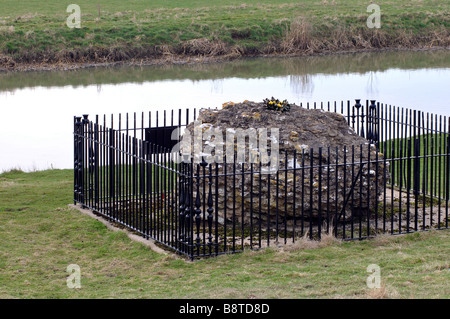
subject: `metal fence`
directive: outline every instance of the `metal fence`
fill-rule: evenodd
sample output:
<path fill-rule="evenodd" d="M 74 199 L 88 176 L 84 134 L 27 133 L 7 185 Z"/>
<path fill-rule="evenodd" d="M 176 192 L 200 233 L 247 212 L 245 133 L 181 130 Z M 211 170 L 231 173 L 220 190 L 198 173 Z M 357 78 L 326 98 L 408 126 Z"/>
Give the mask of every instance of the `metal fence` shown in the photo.
<path fill-rule="evenodd" d="M 231 253 L 274 245 L 295 243 L 300 237 L 319 239 L 327 233 L 344 240 L 369 238 L 383 233 L 397 234 L 437 228 L 448 228 L 450 183 L 450 120 L 443 116 L 396 107 L 369 100 L 363 105 L 356 99 L 356 103 L 340 102 L 300 105 L 306 108 L 323 110 L 342 114 L 355 132 L 368 140 L 367 144 L 302 150 L 298 152 L 280 152 L 279 157 L 279 169 L 274 173 L 262 173 L 261 164 L 237 163 L 234 159 L 224 158 L 221 164 L 196 163 L 192 160 L 179 163 L 175 159 L 180 155 L 172 151 L 173 137 L 179 137 L 182 130 L 172 131 L 177 128 L 183 128 L 196 119 L 196 111 L 184 110 L 126 115 L 96 117 L 92 120 L 86 115 L 74 118 L 74 202 L 163 245 L 190 258 Z"/>

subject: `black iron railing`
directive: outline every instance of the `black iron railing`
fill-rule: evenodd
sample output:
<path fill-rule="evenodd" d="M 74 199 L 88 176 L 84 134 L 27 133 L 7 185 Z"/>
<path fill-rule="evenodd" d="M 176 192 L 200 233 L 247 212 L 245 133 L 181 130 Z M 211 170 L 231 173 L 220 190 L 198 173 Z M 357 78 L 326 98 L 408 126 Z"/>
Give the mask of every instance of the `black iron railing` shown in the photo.
<path fill-rule="evenodd" d="M 179 128 L 175 134 L 179 137 L 183 128 L 196 119 L 196 111 L 161 112 L 141 114 L 139 123 L 136 112 L 130 121 L 129 114 L 91 119 L 86 115 L 74 118 L 74 202 L 92 210 L 117 223 L 191 258 L 237 252 L 247 249 L 255 249 L 276 244 L 291 244 L 304 235 L 317 240 L 327 233 L 345 240 L 367 238 L 383 233 L 398 234 L 435 228 L 448 228 L 450 183 L 450 119 L 433 114 L 386 105 L 375 101 L 367 101 L 363 106 L 357 99 L 355 104 L 350 102 L 314 103 L 300 106 L 342 114 L 355 132 L 367 139 L 368 143 L 361 145 L 333 146 L 317 149 L 304 149 L 300 152 L 280 152 L 277 172 L 263 172 L 261 164 L 251 163 L 239 163 L 224 156 L 223 163 L 195 163 L 193 159 L 178 160 L 181 154 L 173 149 L 173 141 L 168 142 L 169 131 Z"/>

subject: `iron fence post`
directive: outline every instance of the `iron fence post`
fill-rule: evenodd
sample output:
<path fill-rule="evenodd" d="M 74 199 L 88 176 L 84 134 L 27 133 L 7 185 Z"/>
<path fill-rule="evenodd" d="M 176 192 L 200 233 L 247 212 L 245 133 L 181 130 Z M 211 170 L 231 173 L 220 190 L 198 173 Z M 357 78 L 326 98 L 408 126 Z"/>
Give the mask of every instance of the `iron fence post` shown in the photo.
<path fill-rule="evenodd" d="M 81 177 L 80 175 L 82 171 L 82 155 L 81 157 L 82 144 L 79 142 L 82 142 L 81 133 L 82 135 L 82 126 L 81 117 L 74 117 L 74 204 L 81 201 L 80 194 L 80 190 L 82 189 L 81 182 Z"/>
<path fill-rule="evenodd" d="M 410 137 L 407 141 L 407 164 L 406 162 L 407 170 L 407 187 L 406 185 L 407 191 L 407 197 L 406 210 L 407 208 L 406 215 L 406 221 L 407 225 L 406 226 L 408 234 L 410 231 L 410 195 L 412 179 L 412 168 L 411 164 L 412 150 L 412 145 Z"/>
<path fill-rule="evenodd" d="M 448 228 L 449 219 L 448 212 L 449 208 L 450 192 L 450 133 L 447 133 L 447 137 L 446 160 L 446 174 L 445 172 L 446 188 L 445 196 L 446 202 L 446 222 L 445 227 Z M 449 132 L 450 132 L 450 118 L 449 120 Z"/>
<path fill-rule="evenodd" d="M 89 204 L 91 204 L 94 199 L 94 189 L 95 167 L 95 158 L 93 138 L 93 127 L 92 122 L 89 122 L 88 127 L 88 168 L 89 190 Z"/>
<path fill-rule="evenodd" d="M 95 192 L 95 199 L 96 205 L 98 205 L 100 200 L 100 183 L 99 179 L 100 173 L 99 173 L 100 153 L 99 133 L 99 129 L 98 122 L 97 124 L 96 122 L 94 132 L 95 130 L 95 142 Z"/>
<path fill-rule="evenodd" d="M 196 233 L 195 246 L 196 244 L 197 251 L 198 256 L 200 252 L 200 242 L 201 244 L 200 233 L 201 216 L 202 211 L 201 210 L 200 189 L 200 165 L 196 164 L 196 194 L 195 207 L 194 211 L 195 215 Z"/>
<path fill-rule="evenodd" d="M 109 130 L 110 137 L 109 135 L 109 187 L 110 197 L 112 201 L 112 202 L 114 206 L 115 200 L 115 163 L 114 159 L 115 157 L 114 148 L 115 142 L 114 135 L 114 131 L 111 127 Z"/>
<path fill-rule="evenodd" d="M 378 149 L 378 126 L 377 109 L 376 100 L 371 100 L 370 103 L 368 112 L 368 127 L 367 138 L 370 142 L 372 144 L 376 144 L 376 145 Z"/>
<path fill-rule="evenodd" d="M 179 182 L 180 195 L 179 200 L 179 225 L 178 232 L 179 230 L 178 243 L 177 248 L 181 250 L 182 250 L 184 241 L 185 239 L 185 227 L 184 223 L 185 205 L 186 187 L 185 182 L 186 178 L 185 176 L 186 168 L 186 164 L 183 160 L 180 165 L 181 169 L 181 172 Z"/>
<path fill-rule="evenodd" d="M 86 190 L 85 186 L 86 180 L 87 175 L 86 177 L 85 166 L 89 163 L 86 163 L 87 160 L 86 155 L 87 157 L 87 152 L 86 147 L 87 149 L 87 143 L 86 128 L 89 122 L 88 116 L 90 116 L 88 114 L 84 114 L 82 119 L 81 130 L 80 148 L 81 150 L 80 156 L 81 160 L 80 171 L 80 182 L 81 186 L 80 193 L 80 199 L 82 204 L 82 208 L 86 208 L 86 196 L 85 194 Z"/>
<path fill-rule="evenodd" d="M 353 129 L 358 133 L 356 134 L 360 135 L 360 110 L 362 106 L 361 102 L 360 104 L 361 99 L 355 99 L 355 104 L 353 110 Z M 356 122 L 357 126 L 355 130 L 355 118 L 358 120 Z M 356 116 L 354 110 L 356 108 L 357 111 Z"/>
<path fill-rule="evenodd" d="M 191 251 L 193 236 L 193 229 L 192 224 L 193 220 L 192 216 L 193 210 L 193 202 L 192 198 L 193 194 L 193 159 L 186 165 L 187 170 L 186 173 L 186 178 L 185 185 L 186 183 L 185 202 L 185 214 L 184 218 L 185 230 L 185 242 L 186 252 L 189 257 L 193 258 L 193 251 Z"/>
<path fill-rule="evenodd" d="M 414 200 L 415 205 L 414 228 L 417 232 L 418 226 L 418 211 L 420 184 L 420 139 L 415 137 L 414 142 L 413 150 L 414 154 L 414 162 L 413 167 L 414 165 L 413 174 L 414 174 L 413 178 Z"/>
<path fill-rule="evenodd" d="M 207 209 L 208 217 L 207 215 L 208 227 L 208 242 L 209 252 L 211 255 L 212 241 L 213 238 L 212 233 L 213 213 L 214 211 L 213 207 L 212 188 L 212 177 L 213 179 L 212 172 L 212 166 L 213 165 L 209 164 L 209 174 L 208 187 L 209 187 L 207 203 L 208 208 Z M 217 192 L 216 195 L 217 197 Z"/>

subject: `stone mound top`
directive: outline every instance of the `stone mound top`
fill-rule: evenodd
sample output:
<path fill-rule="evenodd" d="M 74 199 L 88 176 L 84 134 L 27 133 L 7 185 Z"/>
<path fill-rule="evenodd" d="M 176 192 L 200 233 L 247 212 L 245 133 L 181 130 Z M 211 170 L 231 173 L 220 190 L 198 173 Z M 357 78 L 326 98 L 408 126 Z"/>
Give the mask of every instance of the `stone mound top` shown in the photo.
<path fill-rule="evenodd" d="M 350 147 L 355 144 L 355 154 L 359 155 L 359 146 L 369 144 L 366 139 L 356 134 L 354 130 L 350 128 L 345 117 L 340 114 L 317 109 L 306 109 L 292 103 L 289 111 L 283 112 L 268 109 L 265 103 L 247 101 L 240 103 L 225 103 L 223 108 L 219 110 L 204 109 L 200 110 L 198 120 L 204 123 L 209 123 L 214 127 L 223 129 L 234 128 L 240 128 L 244 129 L 253 128 L 279 128 L 279 147 L 281 151 L 287 150 L 289 152 L 295 150 L 300 154 L 303 150 L 308 151 L 312 148 L 316 153 L 321 147 L 324 155 L 326 155 L 329 146 L 332 154 L 334 153 L 337 146 L 340 152 L 344 146 Z M 187 129 L 192 129 L 190 124 Z"/>

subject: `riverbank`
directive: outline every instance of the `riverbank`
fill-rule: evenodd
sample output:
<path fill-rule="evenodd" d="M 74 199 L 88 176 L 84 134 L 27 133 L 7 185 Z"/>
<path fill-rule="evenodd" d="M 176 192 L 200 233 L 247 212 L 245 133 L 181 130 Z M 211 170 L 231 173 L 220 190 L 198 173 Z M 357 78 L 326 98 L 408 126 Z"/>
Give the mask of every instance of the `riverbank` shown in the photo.
<path fill-rule="evenodd" d="M 279 57 L 284 58 L 299 57 L 303 56 L 310 57 L 315 57 L 331 55 L 339 56 L 340 55 L 348 55 L 357 53 L 396 52 L 424 52 L 446 50 L 450 50 L 450 47 L 443 47 L 437 46 L 435 47 L 403 48 L 391 48 L 369 49 L 350 50 L 305 54 L 298 53 L 296 54 L 285 54 L 281 53 L 271 54 L 258 54 L 235 56 L 231 55 L 211 56 L 191 56 L 173 55 L 137 60 L 127 60 L 111 62 L 77 62 L 37 63 L 15 64 L 14 67 L 0 67 L 0 73 L 21 72 L 44 71 L 69 71 L 83 69 L 122 66 L 136 67 L 143 66 L 185 65 L 205 64 L 225 62 L 245 58 L 275 58 Z"/>
<path fill-rule="evenodd" d="M 124 64 L 136 65 L 161 64 L 206 63 L 256 56 L 293 56 L 404 49 L 415 50 L 450 47 L 450 6 L 447 2 L 428 0 L 415 4 L 380 1 L 381 17 L 381 28 L 367 28 L 368 13 L 366 4 L 356 0 L 347 1 L 343 4 L 332 1 L 305 1 L 298 3 L 286 0 L 248 1 L 241 3 L 222 5 L 211 5 L 207 0 L 199 0 L 194 2 L 174 1 L 169 4 L 161 0 L 154 1 L 150 4 L 142 0 L 134 1 L 132 5 L 115 1 L 93 4 L 86 0 L 77 1 L 81 11 L 81 28 L 70 28 L 65 25 L 68 15 L 65 4 L 50 6 L 48 0 L 38 6 L 31 1 L 22 1 L 20 6 L 14 2 L 0 5 L 0 11 L 3 15 L 0 19 L 0 70 L 7 71 L 47 70 L 52 69 L 66 70 L 85 67 Z"/>

